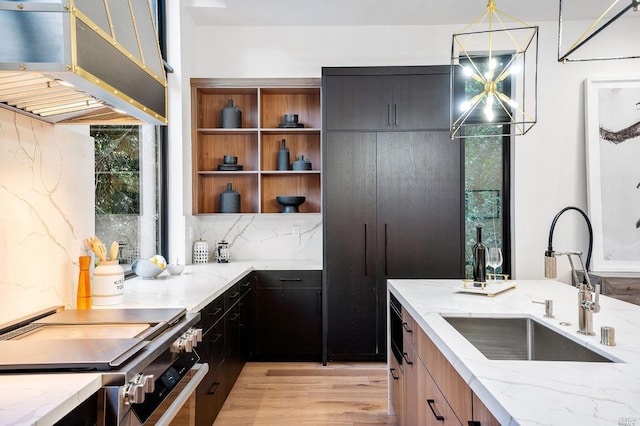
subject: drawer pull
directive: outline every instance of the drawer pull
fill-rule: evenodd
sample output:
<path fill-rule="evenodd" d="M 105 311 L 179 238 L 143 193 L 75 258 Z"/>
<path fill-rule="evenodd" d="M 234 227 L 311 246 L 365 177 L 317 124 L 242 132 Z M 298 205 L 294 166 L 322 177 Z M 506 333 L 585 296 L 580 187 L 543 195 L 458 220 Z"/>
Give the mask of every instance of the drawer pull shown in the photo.
<path fill-rule="evenodd" d="M 408 323 L 404 322 L 403 321 L 402 325 L 405 330 L 409 333 L 412 333 L 413 331 L 410 327 L 409 329 Z"/>
<path fill-rule="evenodd" d="M 443 421 L 445 420 L 444 416 L 437 414 L 434 407 L 435 403 L 435 400 L 431 399 L 427 399 L 427 402 L 433 414 L 437 421 Z"/>
<path fill-rule="evenodd" d="M 209 317 L 213 317 L 219 314 L 222 310 L 222 308 L 218 307 L 214 312 L 210 312 L 209 315 Z"/>
<path fill-rule="evenodd" d="M 220 382 L 214 382 L 210 388 L 207 392 L 208 395 L 214 395 L 216 391 L 217 391 L 221 384 Z"/>
<path fill-rule="evenodd" d="M 396 370 L 395 368 L 390 368 L 390 373 L 393 379 L 395 380 L 399 380 L 399 376 L 397 375 Z"/>
<path fill-rule="evenodd" d="M 413 365 L 413 362 L 408 359 L 408 354 L 405 352 L 403 352 L 402 355 L 403 359 L 405 360 L 406 364 L 411 365 Z"/>
<path fill-rule="evenodd" d="M 237 313 L 235 314 L 228 320 L 233 321 L 234 321 L 238 319 L 240 316 L 241 315 Z"/>
<path fill-rule="evenodd" d="M 237 292 L 232 295 L 228 297 L 230 298 L 228 299 L 233 299 L 239 296 L 240 294 L 240 292 Z"/>
<path fill-rule="evenodd" d="M 279 281 L 284 282 L 298 282 L 302 281 L 302 278 L 286 278 L 283 277 L 279 278 Z"/>
<path fill-rule="evenodd" d="M 222 337 L 222 334 L 216 334 L 214 339 L 210 340 L 210 343 L 213 344 L 217 343 Z"/>

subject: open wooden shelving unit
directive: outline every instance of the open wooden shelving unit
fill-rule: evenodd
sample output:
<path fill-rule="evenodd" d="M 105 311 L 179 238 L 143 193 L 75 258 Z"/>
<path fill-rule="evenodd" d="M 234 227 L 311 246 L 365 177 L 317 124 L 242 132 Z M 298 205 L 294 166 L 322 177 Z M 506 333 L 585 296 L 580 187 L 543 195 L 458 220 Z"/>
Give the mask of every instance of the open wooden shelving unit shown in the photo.
<path fill-rule="evenodd" d="M 220 211 L 219 194 L 227 189 L 228 182 L 241 194 L 241 213 L 280 213 L 281 207 L 276 200 L 276 196 L 305 196 L 307 200 L 299 207 L 300 213 L 321 213 L 321 207 L 321 80 L 316 79 L 191 79 L 192 121 L 193 214 L 214 214 Z M 277 171 L 277 153 L 284 138 L 290 153 L 291 164 L 301 156 L 312 162 L 312 170 L 298 171 Z M 241 129 L 221 129 L 221 110 L 227 106 L 228 100 L 233 100 L 233 105 L 240 108 L 242 115 Z M 237 155 L 239 165 L 244 166 L 242 171 L 218 171 L 217 166 L 223 163 L 223 155 Z M 298 114 L 298 122 L 304 124 L 304 128 L 280 128 L 284 114 Z"/>

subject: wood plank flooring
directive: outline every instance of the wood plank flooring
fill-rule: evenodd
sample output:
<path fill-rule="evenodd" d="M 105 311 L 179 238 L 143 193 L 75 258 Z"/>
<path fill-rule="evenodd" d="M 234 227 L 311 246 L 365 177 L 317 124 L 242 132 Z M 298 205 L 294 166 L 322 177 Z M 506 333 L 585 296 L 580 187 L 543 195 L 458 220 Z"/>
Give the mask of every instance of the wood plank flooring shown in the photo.
<path fill-rule="evenodd" d="M 388 404 L 387 369 L 385 363 L 331 363 L 327 366 L 317 363 L 246 363 L 213 426 L 244 425 L 313 425 L 334 426 L 397 425 L 395 417 L 387 414 Z"/>

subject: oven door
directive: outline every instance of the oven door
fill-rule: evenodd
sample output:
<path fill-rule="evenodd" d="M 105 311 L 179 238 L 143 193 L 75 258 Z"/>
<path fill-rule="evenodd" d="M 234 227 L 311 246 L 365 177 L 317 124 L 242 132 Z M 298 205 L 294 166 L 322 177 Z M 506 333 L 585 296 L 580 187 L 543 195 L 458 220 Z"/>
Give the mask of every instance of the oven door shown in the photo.
<path fill-rule="evenodd" d="M 195 352 L 188 353 L 182 352 L 179 357 L 161 373 L 152 374 L 155 383 L 153 391 L 141 391 L 145 394 L 144 401 L 137 403 L 129 402 L 133 397 L 140 397 L 126 385 L 122 386 L 106 386 L 102 388 L 104 397 L 99 399 L 104 402 L 102 409 L 99 408 L 99 425 L 105 426 L 120 425 L 124 426 L 157 425 L 170 425 L 175 421 L 182 425 L 195 425 L 195 415 L 196 389 L 203 380 L 209 369 L 208 363 L 196 363 L 199 359 Z M 152 365 L 140 374 L 140 378 L 146 376 L 157 366 Z"/>
<path fill-rule="evenodd" d="M 195 425 L 196 401 L 196 389 L 205 376 L 209 369 L 208 364 L 197 364 L 190 370 L 188 374 L 153 413 L 145 423 L 158 426 L 169 425 L 175 423 L 181 425 Z"/>

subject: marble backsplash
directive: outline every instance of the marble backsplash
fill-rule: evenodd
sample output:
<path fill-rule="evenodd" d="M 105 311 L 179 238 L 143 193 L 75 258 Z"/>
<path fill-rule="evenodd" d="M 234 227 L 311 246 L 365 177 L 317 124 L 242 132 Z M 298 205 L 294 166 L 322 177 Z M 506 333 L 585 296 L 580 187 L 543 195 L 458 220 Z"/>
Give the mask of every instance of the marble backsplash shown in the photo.
<path fill-rule="evenodd" d="M 94 233 L 94 140 L 85 132 L 72 130 L 65 126 L 56 126 L 0 108 L 0 253 L 0 298 L 3 302 L 0 311 L 0 324 L 51 306 L 74 306 L 78 274 L 78 257 L 81 253 L 82 240 Z"/>
<path fill-rule="evenodd" d="M 207 216 L 190 216 L 185 221 L 186 250 L 186 263 L 192 263 L 192 249 L 194 241 L 200 239 L 208 242 L 211 261 L 216 262 L 213 253 L 217 243 L 222 240 L 228 242 L 231 256 L 231 260 L 294 260 L 298 259 L 322 261 L 322 214 L 265 214 L 261 215 L 241 214 L 220 214 Z M 172 263 L 176 259 L 167 259 Z"/>

